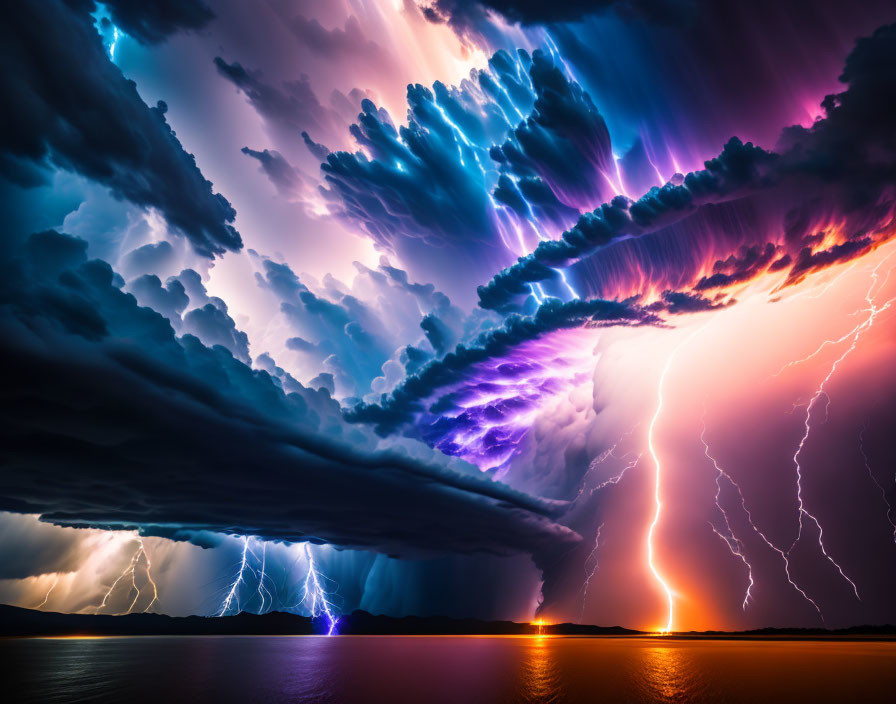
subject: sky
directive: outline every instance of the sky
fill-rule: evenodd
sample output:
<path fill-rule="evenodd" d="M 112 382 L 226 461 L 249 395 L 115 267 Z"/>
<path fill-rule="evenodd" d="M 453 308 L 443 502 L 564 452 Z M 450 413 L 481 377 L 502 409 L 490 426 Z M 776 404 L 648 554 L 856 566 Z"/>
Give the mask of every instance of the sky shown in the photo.
<path fill-rule="evenodd" d="M 896 623 L 896 451 L 892 442 L 896 408 L 896 241 L 896 20 L 891 3 L 670 0 L 588 0 L 548 5 L 520 0 L 180 1 L 50 0 L 8 7 L 0 41 L 6 74 L 0 138 L 0 199 L 6 219 L 0 254 L 0 474 L 0 602 L 60 612 L 223 615 L 278 610 L 314 616 L 322 632 L 338 633 L 339 616 L 352 611 L 617 625 L 659 631 Z"/>

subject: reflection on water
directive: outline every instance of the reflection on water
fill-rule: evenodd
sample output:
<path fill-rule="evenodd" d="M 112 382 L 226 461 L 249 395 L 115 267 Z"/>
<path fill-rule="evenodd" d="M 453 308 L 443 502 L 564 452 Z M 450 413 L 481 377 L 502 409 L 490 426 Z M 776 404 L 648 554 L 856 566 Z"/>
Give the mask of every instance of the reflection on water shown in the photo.
<path fill-rule="evenodd" d="M 563 686 L 561 674 L 554 661 L 554 655 L 555 651 L 550 642 L 555 637 L 548 635 L 538 635 L 525 639 L 525 659 L 522 670 L 521 693 L 521 701 L 546 703 L 563 701 Z"/>
<path fill-rule="evenodd" d="M 699 674 L 699 670 L 691 660 L 689 649 L 676 642 L 642 649 L 644 661 L 642 673 L 643 685 L 647 692 L 649 701 L 664 702 L 678 702 L 695 698 L 703 689 Z"/>
<path fill-rule="evenodd" d="M 668 640 L 652 638 L 482 637 L 368 637 L 155 637 L 87 639 L 0 639 L 0 660 L 5 666 L 3 693 L 16 693 L 15 702 L 280 702 L 475 704 L 497 702 L 568 703 L 589 702 L 810 702 L 814 704 L 852 702 L 891 702 L 896 686 L 896 642 Z"/>

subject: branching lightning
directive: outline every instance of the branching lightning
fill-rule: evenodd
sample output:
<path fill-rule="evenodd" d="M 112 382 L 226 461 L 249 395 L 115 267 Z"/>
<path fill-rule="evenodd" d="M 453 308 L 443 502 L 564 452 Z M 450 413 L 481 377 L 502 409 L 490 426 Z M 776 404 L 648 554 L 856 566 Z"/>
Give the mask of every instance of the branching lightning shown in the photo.
<path fill-rule="evenodd" d="M 824 544 L 822 527 L 817 517 L 806 508 L 802 494 L 802 469 L 800 457 L 811 432 L 813 411 L 821 399 L 825 399 L 825 418 L 827 415 L 830 399 L 827 393 L 827 386 L 841 364 L 856 348 L 863 333 L 872 327 L 878 315 L 891 307 L 896 297 L 890 299 L 879 306 L 875 300 L 875 289 L 879 279 L 879 270 L 882 264 L 890 258 L 891 254 L 878 263 L 872 271 L 870 284 L 865 296 L 867 307 L 864 311 L 868 315 L 848 333 L 833 344 L 852 338 L 850 344 L 831 365 L 827 374 L 822 380 L 807 404 L 804 425 L 804 431 L 793 457 L 793 461 L 796 473 L 798 513 L 798 526 L 797 535 L 791 546 L 787 551 L 788 556 L 802 539 L 804 520 L 812 520 L 818 531 L 818 546 L 822 554 L 837 570 L 840 575 L 851 587 L 857 599 L 861 600 L 856 584 L 845 572 L 842 567 L 828 552 Z M 809 358 L 821 350 L 820 346 Z M 890 274 L 888 270 L 887 280 Z"/>
<path fill-rule="evenodd" d="M 716 491 L 714 497 L 715 506 L 720 514 L 724 523 L 724 532 L 720 530 L 710 521 L 710 525 L 713 531 L 726 545 L 732 554 L 743 562 L 747 570 L 747 578 L 748 582 L 741 608 L 745 611 L 752 596 L 752 589 L 754 585 L 753 568 L 746 555 L 744 545 L 735 534 L 726 511 L 722 506 L 720 502 L 722 487 L 721 482 L 723 478 L 736 489 L 743 505 L 743 496 L 739 486 L 728 473 L 724 471 L 715 458 L 711 455 L 706 437 L 706 412 L 704 408 L 702 424 L 701 441 L 704 447 L 704 454 L 712 463 L 716 471 L 715 477 Z"/>
<path fill-rule="evenodd" d="M 864 446 L 864 435 L 868 427 L 864 424 L 859 434 L 859 449 L 862 456 L 865 468 L 871 480 L 879 490 L 883 501 L 886 507 L 886 518 L 893 530 L 893 537 L 895 543 L 896 541 L 896 523 L 893 519 L 893 510 L 884 487 L 873 473 L 869 459 Z"/>
<path fill-rule="evenodd" d="M 597 558 L 597 554 L 600 542 L 601 532 L 604 524 L 602 522 L 597 529 L 593 548 L 589 554 L 585 561 L 585 579 L 583 587 L 582 602 L 580 616 L 580 621 L 584 621 L 584 613 L 587 600 L 587 594 L 590 583 L 596 572 L 599 566 L 599 562 Z M 588 567 L 589 563 L 593 563 L 590 572 Z"/>
<path fill-rule="evenodd" d="M 236 577 L 229 589 L 222 604 L 221 610 L 217 614 L 219 617 L 224 616 L 234 603 L 236 603 L 236 611 L 239 612 L 239 587 L 243 583 L 246 570 L 251 568 L 248 567 L 247 559 L 249 547 L 249 536 L 243 536 L 243 545 L 239 569 Z"/>
<path fill-rule="evenodd" d="M 157 586 L 152 577 L 151 570 L 151 563 L 141 536 L 136 533 L 134 537 L 137 542 L 138 546 L 125 570 L 119 575 L 104 595 L 101 603 L 96 609 L 95 613 L 99 613 L 105 607 L 109 598 L 113 593 L 118 584 L 124 579 L 130 578 L 131 586 L 127 594 L 134 593 L 134 597 L 129 607 L 124 613 L 131 613 L 140 599 L 143 589 L 148 587 L 152 589 L 152 598 L 142 612 L 147 613 L 151 607 L 159 601 Z M 137 586 L 136 573 L 142 557 L 145 567 L 145 575 L 148 584 L 142 588 Z"/>
<path fill-rule="evenodd" d="M 328 629 L 327 635 L 333 634 L 339 620 L 335 614 L 336 608 L 322 582 L 324 578 L 320 575 L 315 565 L 308 543 L 304 543 L 304 553 L 308 563 L 308 571 L 304 584 L 302 601 L 308 609 L 312 618 L 324 617 L 327 621 Z"/>

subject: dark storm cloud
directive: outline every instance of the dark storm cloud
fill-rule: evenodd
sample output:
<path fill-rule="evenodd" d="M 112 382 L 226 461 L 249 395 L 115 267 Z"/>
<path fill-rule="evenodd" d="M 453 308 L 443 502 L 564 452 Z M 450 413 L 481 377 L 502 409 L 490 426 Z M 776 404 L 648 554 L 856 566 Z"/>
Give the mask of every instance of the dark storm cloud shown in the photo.
<path fill-rule="evenodd" d="M 700 279 L 694 287 L 694 291 L 703 291 L 715 288 L 723 288 L 732 284 L 749 280 L 757 274 L 770 266 L 778 253 L 778 249 L 772 242 L 765 245 L 743 246 L 738 253 L 731 255 L 724 260 L 716 261 L 713 266 L 713 274 Z"/>
<path fill-rule="evenodd" d="M 781 192 L 781 204 L 790 209 L 785 220 L 787 242 L 797 249 L 782 254 L 798 260 L 788 281 L 798 281 L 802 274 L 859 253 L 871 243 L 864 242 L 867 227 L 887 221 L 896 197 L 896 145 L 891 116 L 896 108 L 896 24 L 878 29 L 871 37 L 860 39 L 848 58 L 840 80 L 848 85 L 844 92 L 826 97 L 822 104 L 825 115 L 809 128 L 796 126 L 785 129 L 775 153 L 732 138 L 717 158 L 707 161 L 703 170 L 687 174 L 681 184 L 670 183 L 651 190 L 636 202 L 620 197 L 584 216 L 558 240 L 542 242 L 536 250 L 479 287 L 480 305 L 491 310 L 513 310 L 529 293 L 529 284 L 558 277 L 554 267 L 564 267 L 622 239 L 650 234 L 685 218 L 705 206 L 761 192 Z M 813 216 L 824 212 L 846 221 L 846 242 L 825 253 L 802 249 Z M 771 260 L 765 244 L 754 253 L 742 253 L 746 261 L 728 260 L 717 273 L 696 284 L 701 290 L 739 281 Z M 787 205 L 794 187 L 815 193 L 808 206 L 799 200 Z M 776 268 L 784 268 L 786 260 L 778 258 Z"/>
<path fill-rule="evenodd" d="M 801 280 L 808 274 L 828 267 L 834 264 L 851 260 L 868 252 L 872 248 L 873 242 L 871 238 L 865 238 L 850 240 L 841 244 L 833 245 L 825 250 L 815 251 L 810 247 L 803 248 L 797 255 L 788 275 L 787 284 L 795 283 Z"/>
<path fill-rule="evenodd" d="M 158 276 L 146 274 L 130 282 L 126 289 L 135 296 L 140 304 L 151 308 L 169 319 L 176 330 L 180 330 L 181 320 L 181 315 L 190 303 L 190 299 L 182 283 L 175 278 L 169 279 L 164 286 Z"/>
<path fill-rule="evenodd" d="M 234 321 L 228 314 L 226 309 L 209 303 L 203 306 L 189 311 L 183 317 L 183 330 L 195 335 L 207 346 L 221 345 L 227 349 L 238 359 L 248 364 L 250 360 L 248 335 L 237 329 Z"/>
<path fill-rule="evenodd" d="M 202 530 L 226 531 L 284 540 L 314 539 L 402 554 L 447 551 L 527 552 L 576 541 L 576 535 L 547 518 L 564 506 L 513 491 L 460 464 L 450 469 L 446 460 L 412 443 L 390 450 L 377 449 L 377 441 L 357 427 L 346 426 L 328 392 L 298 387 L 294 393 L 284 393 L 268 372 L 249 368 L 221 346 L 208 348 L 190 334 L 178 339 L 167 320 L 115 286 L 115 275 L 106 262 L 86 259 L 86 243 L 52 231 L 32 236 L 24 252 L 5 251 L 0 261 L 0 333 L 3 337 L 0 389 L 2 416 L 0 506 L 7 511 L 41 513 L 46 520 L 79 525 L 140 526 L 148 533 L 182 538 Z"/>
<path fill-rule="evenodd" d="M 342 203 L 345 216 L 361 224 L 375 242 L 394 250 L 401 239 L 419 239 L 436 246 L 475 244 L 489 244 L 494 235 L 487 195 L 474 173 L 469 172 L 460 153 L 464 148 L 436 107 L 433 92 L 421 85 L 408 86 L 408 102 L 415 119 L 410 125 L 396 130 L 371 101 L 364 100 L 357 124 L 352 126 L 352 135 L 373 154 L 373 159 L 347 152 L 329 153 L 321 167 L 329 187 L 330 200 Z"/>
<path fill-rule="evenodd" d="M 10 514 L 0 513 L 3 528 L 0 532 L 0 554 L 3 558 L 0 562 L 0 579 L 21 579 L 56 572 L 69 572 L 77 569 L 81 562 L 81 533 L 73 530 L 62 531 L 51 526 L 35 522 L 32 517 Z"/>
<path fill-rule="evenodd" d="M 691 18 L 696 9 L 699 0 L 574 0 L 570 2 L 545 2 L 541 0 L 435 0 L 424 7 L 424 14 L 431 21 L 448 21 L 462 29 L 483 20 L 485 11 L 495 11 L 510 21 L 527 25 L 577 21 L 589 15 L 613 11 L 624 17 L 641 19 L 663 23 L 676 23 Z"/>
<path fill-rule="evenodd" d="M 259 151 L 253 150 L 248 147 L 243 147 L 241 152 L 257 160 L 261 169 L 275 187 L 281 196 L 290 200 L 296 198 L 302 189 L 304 181 L 300 173 L 278 152 L 274 150 L 267 150 Z"/>
<path fill-rule="evenodd" d="M 390 56 L 377 44 L 364 35 L 360 21 L 353 15 L 347 19 L 343 28 L 337 27 L 331 30 L 325 29 L 316 18 L 308 18 L 298 14 L 288 21 L 288 26 L 300 44 L 306 46 L 317 55 L 321 55 L 331 60 L 338 60 L 344 57 L 354 57 L 381 65 L 383 70 L 388 70 L 391 64 Z"/>
<path fill-rule="evenodd" d="M 203 177 L 192 155 L 185 152 L 165 120 L 165 104 L 150 109 L 142 101 L 133 82 L 127 80 L 109 60 L 86 4 L 74 7 L 60 1 L 50 1 L 14 3 L 7 7 L 0 32 L 0 53 L 6 77 L 0 90 L 5 108 L 0 123 L 0 151 L 7 153 L 0 164 L 9 180 L 23 183 L 23 171 L 9 171 L 22 164 L 49 165 L 78 173 L 109 188 L 115 196 L 145 207 L 157 208 L 171 226 L 189 238 L 198 253 L 209 256 L 241 248 L 240 236 L 231 224 L 236 213 L 224 197 L 212 192 L 212 184 Z M 119 7 L 148 33 L 162 31 L 156 20 L 164 13 L 139 12 L 126 2 Z M 173 20 L 166 27 L 188 26 Z"/>
<path fill-rule="evenodd" d="M 486 285 L 478 288 L 481 307 L 502 310 L 512 309 L 520 298 L 528 296 L 530 283 L 554 279 L 560 276 L 554 268 L 566 266 L 618 240 L 652 233 L 694 212 L 700 205 L 734 197 L 769 182 L 769 174 L 777 160 L 776 156 L 760 148 L 733 138 L 725 146 L 719 157 L 706 162 L 704 171 L 688 173 L 681 185 L 669 183 L 661 188 L 653 188 L 636 202 L 620 196 L 581 216 L 576 225 L 562 234 L 561 239 L 541 242 L 532 254 L 520 258 L 517 263 L 499 273 Z"/>
<path fill-rule="evenodd" d="M 273 292 L 280 301 L 280 308 L 295 335 L 286 341 L 287 348 L 310 357 L 313 365 L 333 375 L 340 395 L 362 396 L 395 384 L 400 376 L 395 368 L 405 343 L 426 345 L 425 339 L 440 356 L 464 334 L 464 315 L 450 303 L 449 298 L 432 285 L 410 282 L 407 272 L 392 266 L 384 258 L 375 270 L 355 262 L 357 274 L 350 289 L 332 277 L 324 277 L 323 286 L 309 278 L 309 285 L 303 284 L 288 265 L 261 258 L 257 280 L 259 285 Z"/>
<path fill-rule="evenodd" d="M 665 311 L 674 315 L 680 314 L 704 312 L 732 305 L 735 301 L 729 300 L 717 302 L 698 294 L 679 291 L 667 291 L 662 292 L 660 300 L 648 306 L 647 309 L 653 311 Z"/>
<path fill-rule="evenodd" d="M 128 35 L 145 44 L 152 44 L 162 42 L 174 33 L 182 31 L 195 31 L 204 27 L 214 18 L 214 14 L 202 0 L 155 0 L 148 2 L 141 0 L 103 0 L 102 4 L 106 7 L 113 22 Z"/>
<path fill-rule="evenodd" d="M 565 303 L 557 299 L 548 299 L 532 316 L 524 317 L 512 313 L 500 328 L 484 333 L 470 346 L 460 345 L 452 352 L 423 366 L 418 372 L 410 376 L 378 404 L 360 404 L 346 413 L 346 417 L 352 422 L 373 424 L 377 433 L 384 435 L 391 434 L 426 409 L 426 402 L 434 396 L 438 390 L 453 384 L 476 363 L 501 356 L 520 344 L 556 330 L 588 326 L 636 325 L 660 323 L 659 319 L 630 302 L 594 300 L 590 301 L 577 300 Z"/>
<path fill-rule="evenodd" d="M 513 130 L 512 137 L 501 146 L 492 148 L 491 156 L 502 165 L 502 169 L 521 178 L 538 178 L 568 197 L 573 194 L 573 202 L 590 198 L 598 199 L 609 188 L 603 173 L 612 173 L 615 169 L 609 132 L 603 118 L 589 96 L 578 83 L 569 80 L 546 52 L 537 50 L 532 53 L 529 72 L 535 96 L 532 113 Z"/>
<path fill-rule="evenodd" d="M 245 69 L 238 61 L 230 64 L 220 57 L 215 57 L 214 62 L 220 74 L 227 79 L 244 94 L 254 109 L 258 112 L 285 143 L 297 142 L 302 132 L 307 132 L 316 138 L 329 138 L 342 123 L 335 111 L 322 105 L 315 94 L 308 76 L 303 74 L 298 80 L 285 82 L 279 87 L 267 83 L 261 72 Z"/>

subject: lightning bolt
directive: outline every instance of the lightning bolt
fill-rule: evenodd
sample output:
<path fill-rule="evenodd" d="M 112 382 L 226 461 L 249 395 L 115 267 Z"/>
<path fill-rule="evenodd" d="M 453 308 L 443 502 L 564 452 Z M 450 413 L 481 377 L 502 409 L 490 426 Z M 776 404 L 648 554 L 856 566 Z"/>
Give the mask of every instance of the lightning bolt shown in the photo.
<path fill-rule="evenodd" d="M 823 556 L 833 565 L 844 580 L 849 583 L 857 599 L 861 600 L 856 584 L 845 572 L 842 567 L 828 552 L 824 544 L 822 527 L 817 517 L 806 508 L 802 493 L 802 469 L 800 457 L 812 430 L 812 412 L 822 397 L 826 399 L 825 412 L 826 417 L 830 399 L 825 389 L 840 365 L 856 348 L 862 333 L 872 326 L 877 315 L 888 308 L 896 298 L 888 300 L 881 308 L 874 301 L 871 291 L 876 280 L 877 266 L 872 276 L 872 285 L 865 297 L 869 305 L 867 318 L 854 328 L 851 344 L 832 364 L 827 374 L 822 380 L 807 405 L 804 423 L 804 431 L 793 457 L 796 474 L 798 514 L 798 529 L 796 538 L 787 552 L 790 554 L 800 541 L 803 535 L 804 519 L 811 520 L 818 530 L 818 546 Z"/>
<path fill-rule="evenodd" d="M 864 464 L 870 478 L 880 491 L 883 501 L 886 506 L 886 516 L 887 520 L 893 529 L 893 537 L 895 543 L 896 541 L 896 524 L 892 517 L 892 508 L 885 489 L 873 473 L 864 445 L 864 434 L 868 427 L 864 424 L 859 434 L 859 449 L 863 458 Z"/>
<path fill-rule="evenodd" d="M 585 570 L 586 578 L 583 586 L 582 603 L 580 617 L 580 621 L 584 620 L 584 614 L 587 598 L 587 594 L 590 583 L 596 572 L 599 566 L 597 555 L 603 523 L 601 523 L 597 529 L 593 548 L 585 561 Z M 589 573 L 588 564 L 593 561 L 593 565 Z"/>
<path fill-rule="evenodd" d="M 58 584 L 60 578 L 57 572 L 53 583 L 48 590 L 42 602 L 35 607 L 34 608 L 38 610 L 47 604 L 49 598 L 51 594 L 55 588 Z"/>
<path fill-rule="evenodd" d="M 725 478 L 737 492 L 741 507 L 751 528 L 769 548 L 779 555 L 783 562 L 786 578 L 788 582 L 803 599 L 813 606 L 824 624 L 824 617 L 819 605 L 808 594 L 792 577 L 790 570 L 789 554 L 771 542 L 764 532 L 760 530 L 753 520 L 752 515 L 746 504 L 741 488 L 728 473 L 724 471 L 715 458 L 710 452 L 707 440 L 705 438 L 705 423 L 704 431 L 701 435 L 705 450 L 705 454 L 713 464 L 717 472 L 717 486 L 721 478 Z M 754 584 L 752 578 L 752 572 L 750 568 L 749 579 L 749 585 L 744 602 L 745 606 Z M 722 539 L 728 542 L 724 536 L 720 535 Z M 747 559 L 741 555 L 738 555 L 742 559 Z M 717 493 L 717 506 L 718 504 L 718 491 Z M 738 541 L 741 548 L 743 544 Z"/>
<path fill-rule="evenodd" d="M 143 588 L 137 586 L 136 577 L 136 572 L 142 556 L 145 566 L 145 574 L 148 585 L 152 590 L 153 597 L 142 612 L 146 613 L 158 600 L 158 588 L 151 575 L 151 563 L 141 536 L 133 534 L 138 546 L 125 570 L 120 574 L 106 592 L 100 604 L 94 612 L 99 613 L 106 605 L 109 598 L 122 580 L 130 577 L 131 586 L 127 593 L 134 592 L 134 597 L 129 607 L 125 613 L 131 613 L 142 595 Z"/>
<path fill-rule="evenodd" d="M 257 592 L 261 600 L 257 614 L 261 614 L 265 611 L 266 595 L 270 606 L 273 606 L 273 596 L 268 588 L 263 584 L 266 577 L 266 548 L 267 542 L 262 541 L 262 555 L 261 564 L 257 587 Z"/>
<path fill-rule="evenodd" d="M 666 378 L 674 360 L 680 350 L 686 345 L 700 332 L 705 329 L 706 324 L 693 332 L 674 348 L 663 367 L 658 384 L 656 408 L 648 429 L 648 449 L 655 465 L 654 494 L 655 512 L 648 531 L 646 541 L 648 566 L 655 579 L 665 594 L 667 602 L 668 613 L 666 625 L 660 632 L 664 634 L 669 633 L 672 629 L 674 618 L 674 594 L 655 564 L 653 538 L 661 516 L 662 509 L 661 490 L 662 468 L 654 437 L 657 424 L 661 415 L 664 403 L 663 390 Z"/>
<path fill-rule="evenodd" d="M 246 570 L 249 569 L 247 560 L 249 549 L 249 536 L 243 536 L 243 544 L 239 568 L 236 578 L 231 584 L 223 601 L 222 606 L 217 615 L 220 617 L 225 615 L 235 601 L 237 610 L 239 612 L 239 587 L 243 583 Z"/>
<path fill-rule="evenodd" d="M 796 474 L 798 518 L 797 537 L 785 552 L 773 545 L 760 533 L 767 544 L 778 552 L 784 558 L 788 579 L 795 588 L 814 605 L 824 622 L 824 618 L 817 604 L 806 595 L 804 591 L 797 586 L 790 576 L 789 567 L 789 559 L 790 555 L 802 538 L 804 522 L 808 520 L 814 523 L 818 531 L 818 546 L 823 556 L 832 564 L 839 574 L 851 587 L 857 599 L 861 600 L 856 584 L 845 572 L 842 567 L 828 552 L 824 544 L 822 527 L 817 517 L 806 508 L 802 494 L 803 471 L 800 458 L 812 429 L 813 411 L 821 399 L 825 399 L 824 411 L 826 420 L 830 402 L 827 386 L 841 364 L 856 348 L 863 334 L 872 327 L 877 317 L 891 307 L 896 297 L 891 298 L 881 305 L 877 305 L 875 287 L 879 291 L 889 279 L 892 269 L 888 270 L 886 277 L 880 285 L 880 267 L 892 257 L 895 252 L 891 252 L 872 269 L 869 286 L 865 295 L 867 307 L 855 312 L 868 314 L 846 334 L 836 339 L 825 340 L 811 353 L 805 357 L 787 364 L 777 373 L 779 374 L 789 367 L 812 359 L 828 346 L 835 346 L 851 340 L 849 345 L 831 365 L 826 375 L 821 381 L 806 405 L 806 413 L 804 421 L 804 431 L 792 459 Z"/>
<path fill-rule="evenodd" d="M 748 582 L 742 605 L 742 610 L 746 610 L 752 595 L 752 589 L 754 585 L 753 568 L 746 555 L 743 543 L 736 536 L 730 524 L 729 516 L 720 503 L 720 498 L 722 487 L 722 478 L 738 491 L 743 506 L 743 497 L 739 485 L 722 468 L 710 453 L 709 447 L 706 437 L 706 410 L 704 406 L 702 425 L 702 430 L 700 438 L 704 446 L 704 454 L 712 463 L 716 471 L 715 477 L 716 491 L 714 498 L 715 505 L 722 517 L 724 524 L 724 533 L 717 528 L 714 524 L 710 522 L 711 529 L 727 546 L 731 553 L 742 561 L 746 568 Z"/>
<path fill-rule="evenodd" d="M 301 602 L 308 608 L 311 618 L 325 617 L 328 625 L 328 636 L 333 634 L 339 620 L 335 614 L 336 608 L 331 599 L 330 595 L 322 585 L 322 578 L 317 569 L 308 543 L 304 543 L 303 548 L 308 565 L 308 570 L 303 589 L 303 596 Z"/>

